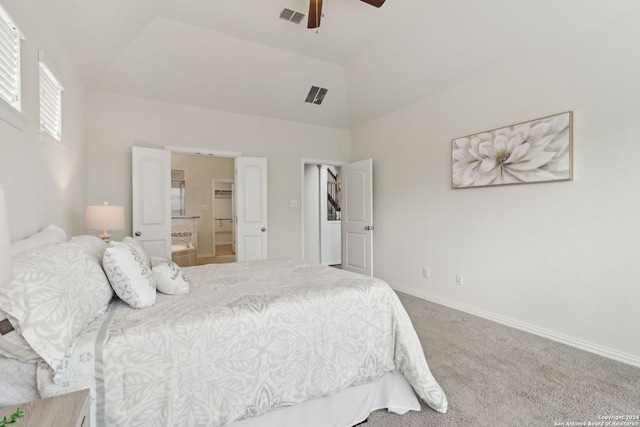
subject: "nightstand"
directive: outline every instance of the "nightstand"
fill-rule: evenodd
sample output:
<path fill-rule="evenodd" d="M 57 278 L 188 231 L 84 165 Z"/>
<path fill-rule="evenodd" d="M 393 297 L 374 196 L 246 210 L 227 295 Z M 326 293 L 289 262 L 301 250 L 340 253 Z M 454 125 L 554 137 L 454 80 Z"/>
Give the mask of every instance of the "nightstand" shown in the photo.
<path fill-rule="evenodd" d="M 89 427 L 89 412 L 90 408 L 89 399 L 89 390 L 87 389 L 62 395 L 35 401 L 10 407 L 0 408 L 0 419 L 7 417 L 8 420 L 19 407 L 25 415 L 10 426 L 12 427 Z"/>

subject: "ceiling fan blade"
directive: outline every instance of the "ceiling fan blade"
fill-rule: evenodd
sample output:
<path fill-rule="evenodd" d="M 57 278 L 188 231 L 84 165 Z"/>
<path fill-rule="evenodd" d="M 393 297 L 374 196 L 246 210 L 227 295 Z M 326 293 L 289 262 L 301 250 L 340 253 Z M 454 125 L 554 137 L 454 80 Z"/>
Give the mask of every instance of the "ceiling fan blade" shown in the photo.
<path fill-rule="evenodd" d="M 308 23 L 307 28 L 311 29 L 313 28 L 317 28 L 320 26 L 320 22 L 322 14 L 322 0 L 310 0 L 310 4 L 308 16 Z"/>
<path fill-rule="evenodd" d="M 360 0 L 368 4 L 378 8 L 382 6 L 384 4 L 385 0 Z"/>

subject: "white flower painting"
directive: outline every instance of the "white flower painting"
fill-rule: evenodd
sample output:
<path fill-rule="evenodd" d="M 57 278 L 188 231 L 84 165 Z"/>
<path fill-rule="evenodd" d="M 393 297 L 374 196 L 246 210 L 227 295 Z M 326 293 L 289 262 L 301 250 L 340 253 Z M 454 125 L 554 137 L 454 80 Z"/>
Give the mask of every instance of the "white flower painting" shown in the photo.
<path fill-rule="evenodd" d="M 572 180 L 572 111 L 551 116 L 452 140 L 452 188 L 460 188 L 523 183 Z"/>

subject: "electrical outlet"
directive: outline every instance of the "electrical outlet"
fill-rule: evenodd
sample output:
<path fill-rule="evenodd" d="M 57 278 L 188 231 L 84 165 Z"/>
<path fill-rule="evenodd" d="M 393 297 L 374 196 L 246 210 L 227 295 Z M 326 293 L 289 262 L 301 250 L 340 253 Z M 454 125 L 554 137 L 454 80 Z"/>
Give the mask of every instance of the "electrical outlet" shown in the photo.
<path fill-rule="evenodd" d="M 457 274 L 456 277 L 456 285 L 461 286 L 463 285 L 463 276 L 461 274 Z"/>
<path fill-rule="evenodd" d="M 423 277 L 425 278 L 429 278 L 430 276 L 430 269 L 427 267 L 423 267 Z"/>

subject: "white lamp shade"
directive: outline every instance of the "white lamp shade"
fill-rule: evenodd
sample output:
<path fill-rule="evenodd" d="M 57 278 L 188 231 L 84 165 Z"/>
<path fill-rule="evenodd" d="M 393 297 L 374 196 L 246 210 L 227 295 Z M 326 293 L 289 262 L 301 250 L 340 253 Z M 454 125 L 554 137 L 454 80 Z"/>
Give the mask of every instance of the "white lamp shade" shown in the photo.
<path fill-rule="evenodd" d="M 96 230 L 120 230 L 125 228 L 124 206 L 100 205 L 91 205 L 86 208 L 85 224 L 86 228 Z"/>
<path fill-rule="evenodd" d="M 0 286 L 10 283 L 13 279 L 13 271 L 11 254 L 10 249 L 10 238 L 6 205 L 5 192 L 4 187 L 0 184 Z"/>

